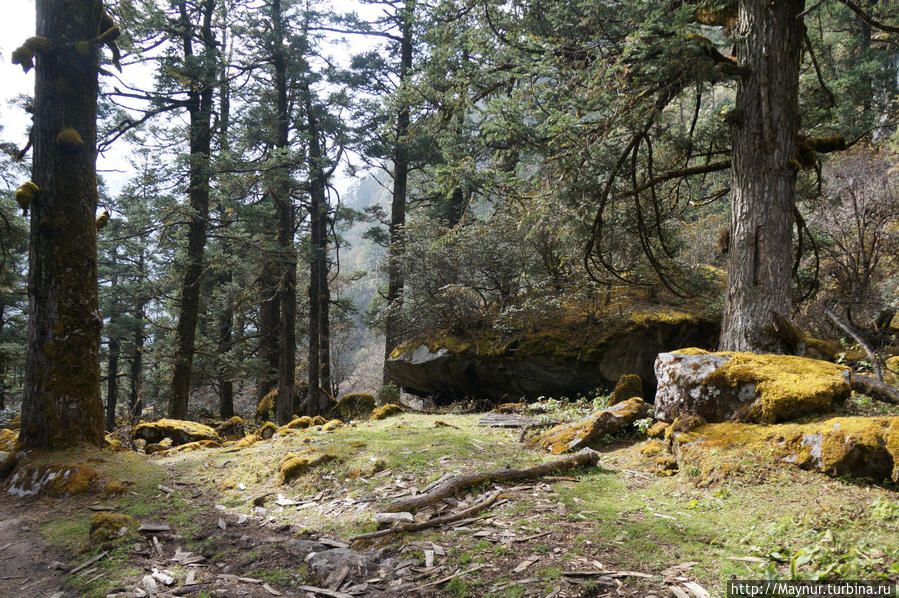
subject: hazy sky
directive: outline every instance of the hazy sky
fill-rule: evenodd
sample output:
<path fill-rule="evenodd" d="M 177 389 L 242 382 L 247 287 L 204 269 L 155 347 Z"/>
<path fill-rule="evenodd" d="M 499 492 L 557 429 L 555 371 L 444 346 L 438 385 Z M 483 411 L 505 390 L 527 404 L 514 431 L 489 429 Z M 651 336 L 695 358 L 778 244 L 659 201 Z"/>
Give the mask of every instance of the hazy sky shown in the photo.
<path fill-rule="evenodd" d="M 29 37 L 34 35 L 36 23 L 34 0 L 3 0 L 4 5 L 0 19 L 0 122 L 3 128 L 0 139 L 13 143 L 22 148 L 27 140 L 27 129 L 30 123 L 30 116 L 21 109 L 11 105 L 9 101 L 21 94 L 33 94 L 34 80 L 34 70 L 25 75 L 19 65 L 11 65 L 12 52 Z M 111 193 L 117 193 L 131 174 L 127 156 L 128 146 L 120 139 L 105 156 L 99 156 L 97 166 Z M 352 51 L 357 52 L 369 47 L 371 42 L 357 36 L 350 36 Z M 338 9 L 351 10 L 362 8 L 353 0 L 342 0 Z M 350 181 L 339 176 L 343 170 L 339 168 L 337 186 L 343 190 Z M 134 71 L 124 73 L 123 78 L 127 80 L 134 77 Z M 345 50 L 337 54 L 347 55 Z"/>

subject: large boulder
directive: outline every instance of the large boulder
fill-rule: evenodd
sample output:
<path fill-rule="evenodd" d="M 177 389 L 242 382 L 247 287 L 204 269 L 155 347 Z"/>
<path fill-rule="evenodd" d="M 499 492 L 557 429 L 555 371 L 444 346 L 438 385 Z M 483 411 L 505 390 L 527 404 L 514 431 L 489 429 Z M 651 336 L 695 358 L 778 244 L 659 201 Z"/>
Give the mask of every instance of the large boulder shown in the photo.
<path fill-rule="evenodd" d="M 685 344 L 711 347 L 717 343 L 720 323 L 715 315 L 699 315 L 664 307 L 651 307 L 614 320 L 592 323 L 583 319 L 543 326 L 538 330 L 502 337 L 492 330 L 474 338 L 464 338 L 446 333 L 405 343 L 393 352 L 386 364 L 388 375 L 398 385 L 413 394 L 434 396 L 444 401 L 467 397 L 485 398 L 498 400 L 525 398 L 531 401 L 541 396 L 574 396 L 587 393 L 599 388 L 612 388 L 623 374 L 638 374 L 650 390 L 655 390 L 653 363 L 658 353 Z"/>
<path fill-rule="evenodd" d="M 818 422 L 799 424 L 792 423 L 771 425 L 734 423 L 707 424 L 685 432 L 672 432 L 669 436 L 670 447 L 682 469 L 692 469 L 699 472 L 697 481 L 712 482 L 731 475 L 745 474 L 757 478 L 757 469 L 764 469 L 778 462 L 790 464 L 835 476 L 848 476 L 871 479 L 878 483 L 887 480 L 899 483 L 899 417 L 838 417 Z"/>
<path fill-rule="evenodd" d="M 135 427 L 132 437 L 144 440 L 148 443 L 159 443 L 166 438 L 171 439 L 173 445 L 178 445 L 205 440 L 220 442 L 220 438 L 217 432 L 211 427 L 193 421 L 169 419 L 161 419 L 155 422 L 144 422 Z"/>
<path fill-rule="evenodd" d="M 605 436 L 613 434 L 648 414 L 650 410 L 649 406 L 639 397 L 634 397 L 587 416 L 578 421 L 558 425 L 546 432 L 540 439 L 540 443 L 543 448 L 553 454 L 560 454 L 590 446 L 600 440 Z"/>
<path fill-rule="evenodd" d="M 795 356 L 731 352 L 711 353 L 698 349 L 686 349 L 659 355 L 654 365 L 658 384 L 655 401 L 655 418 L 668 421 L 686 415 L 697 415 L 709 422 L 737 421 L 775 423 L 810 414 L 827 412 L 851 395 L 850 370 L 846 367 L 828 362 Z"/>

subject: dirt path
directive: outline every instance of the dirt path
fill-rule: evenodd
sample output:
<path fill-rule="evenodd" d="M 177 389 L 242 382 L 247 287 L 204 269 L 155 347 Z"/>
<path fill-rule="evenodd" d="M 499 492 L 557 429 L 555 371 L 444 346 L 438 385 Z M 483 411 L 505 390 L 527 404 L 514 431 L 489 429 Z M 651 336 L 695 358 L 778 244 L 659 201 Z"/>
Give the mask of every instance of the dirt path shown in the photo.
<path fill-rule="evenodd" d="M 0 597 L 24 597 L 33 598 L 48 597 L 59 598 L 71 596 L 63 591 L 64 578 L 61 571 L 49 566 L 53 561 L 62 560 L 60 555 L 45 547 L 38 535 L 27 515 L 28 502 L 23 502 L 8 496 L 5 492 L 0 494 Z"/>

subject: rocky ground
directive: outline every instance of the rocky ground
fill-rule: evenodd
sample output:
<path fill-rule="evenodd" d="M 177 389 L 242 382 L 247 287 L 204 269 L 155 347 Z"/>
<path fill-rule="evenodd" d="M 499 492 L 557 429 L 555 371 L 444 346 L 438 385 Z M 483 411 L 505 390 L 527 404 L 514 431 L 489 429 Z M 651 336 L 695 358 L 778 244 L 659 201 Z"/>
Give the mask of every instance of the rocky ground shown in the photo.
<path fill-rule="evenodd" d="M 19 497 L 3 491 L 0 511 L 0 591 L 1 595 L 138 596 L 150 594 L 184 596 L 720 596 L 724 579 L 771 577 L 899 578 L 899 495 L 894 487 L 831 477 L 752 452 L 722 458 L 717 476 L 715 450 L 702 454 L 703 463 L 679 462 L 656 440 L 647 440 L 634 427 L 598 440 L 599 464 L 503 483 L 482 482 L 408 515 L 384 515 L 392 501 L 409 497 L 452 474 L 529 466 L 557 459 L 534 443 L 519 443 L 520 430 L 477 426 L 483 416 L 404 414 L 379 420 L 282 430 L 267 439 L 253 436 L 228 446 L 141 454 L 126 450 L 76 451 L 60 455 L 31 455 L 20 467 L 47 477 L 60 470 L 51 485 L 57 497 L 41 494 Z M 433 522 L 475 509 L 471 515 L 421 530 L 353 541 L 354 536 L 391 528 L 381 518 Z M 305 462 L 286 482 L 284 463 Z M 494 499 L 486 508 L 477 509 L 484 496 Z M 871 409 L 861 399 L 857 409 Z"/>

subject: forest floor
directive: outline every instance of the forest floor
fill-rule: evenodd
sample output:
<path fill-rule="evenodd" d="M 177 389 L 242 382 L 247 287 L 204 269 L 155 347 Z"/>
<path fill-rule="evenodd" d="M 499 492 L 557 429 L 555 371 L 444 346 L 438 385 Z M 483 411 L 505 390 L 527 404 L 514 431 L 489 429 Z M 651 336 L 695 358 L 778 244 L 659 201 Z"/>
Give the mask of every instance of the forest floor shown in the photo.
<path fill-rule="evenodd" d="M 68 596 L 135 595 L 135 588 L 155 583 L 162 595 L 219 596 L 486 596 L 719 596 L 727 579 L 810 578 L 823 574 L 842 579 L 898 578 L 899 574 L 899 493 L 894 489 L 839 480 L 778 463 L 760 463 L 750 454 L 742 474 L 705 486 L 694 471 L 657 476 L 643 451 L 648 442 L 638 437 L 608 439 L 598 465 L 516 483 L 482 485 L 416 514 L 418 521 L 463 509 L 488 490 L 501 490 L 500 500 L 485 511 L 446 526 L 352 543 L 349 537 L 378 529 L 373 517 L 388 500 L 412 493 L 449 473 L 527 466 L 556 459 L 518 440 L 519 430 L 478 427 L 479 415 L 404 415 L 380 421 L 356 422 L 325 433 L 319 427 L 288 432 L 243 448 L 228 447 L 148 456 L 131 452 L 79 451 L 30 457 L 38 462 L 86 463 L 99 473 L 89 492 L 68 498 L 18 498 L 3 492 L 0 503 L 0 596 L 50 596 L 59 588 Z M 95 509 L 129 515 L 148 530 L 131 529 L 111 542 L 91 544 L 89 532 Z M 333 458 L 286 485 L 279 480 L 279 467 L 288 455 L 333 454 Z M 126 493 L 104 497 L 106 483 L 127 482 Z"/>

